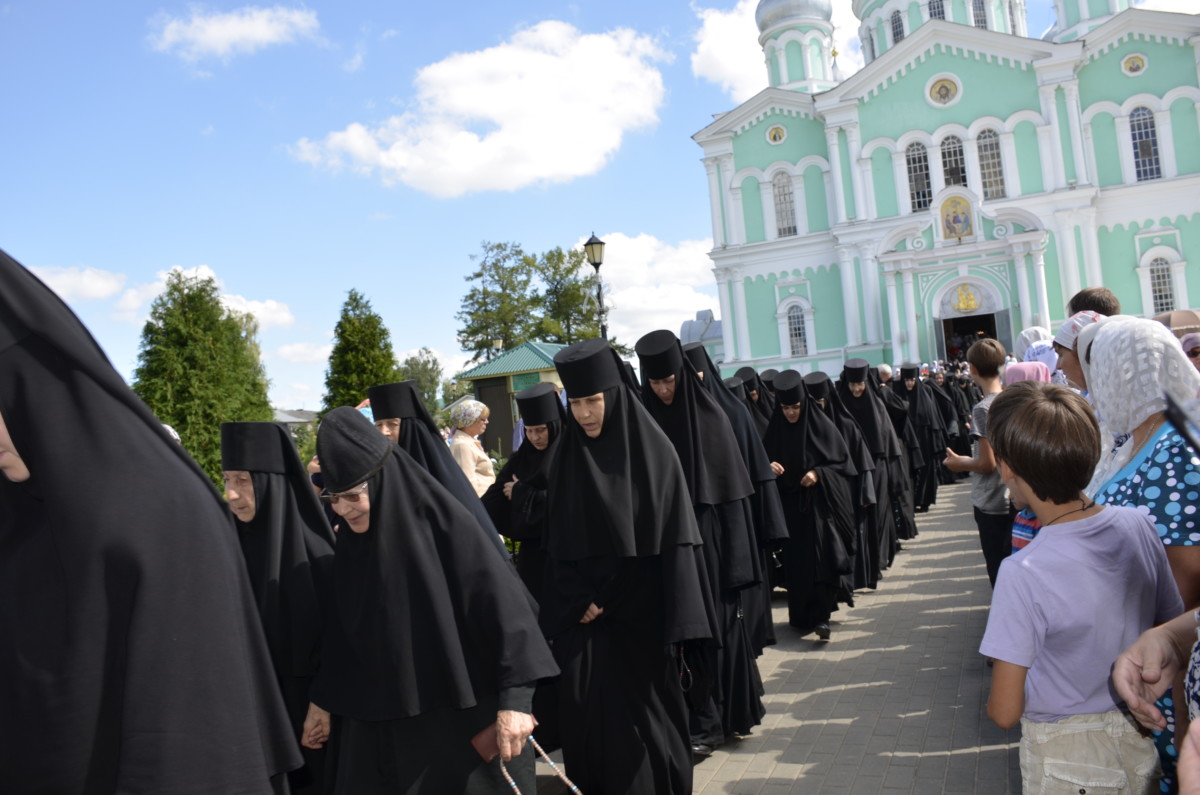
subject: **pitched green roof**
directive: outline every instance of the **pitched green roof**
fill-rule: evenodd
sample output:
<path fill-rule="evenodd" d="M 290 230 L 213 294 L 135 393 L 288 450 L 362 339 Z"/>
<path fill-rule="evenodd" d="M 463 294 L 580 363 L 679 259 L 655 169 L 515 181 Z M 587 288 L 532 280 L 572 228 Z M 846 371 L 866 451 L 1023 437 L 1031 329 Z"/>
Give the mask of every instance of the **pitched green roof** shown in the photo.
<path fill-rule="evenodd" d="M 550 369 L 554 369 L 553 356 L 567 345 L 529 341 L 519 346 L 458 375 L 458 380 L 474 380 L 487 377 L 495 377 Z"/>

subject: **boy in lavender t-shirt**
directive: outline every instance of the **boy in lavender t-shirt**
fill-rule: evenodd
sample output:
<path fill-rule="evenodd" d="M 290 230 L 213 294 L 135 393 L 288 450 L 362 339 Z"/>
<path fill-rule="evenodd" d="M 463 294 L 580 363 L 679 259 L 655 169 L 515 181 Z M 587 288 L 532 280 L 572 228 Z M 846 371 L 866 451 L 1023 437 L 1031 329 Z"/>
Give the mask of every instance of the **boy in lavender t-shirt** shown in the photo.
<path fill-rule="evenodd" d="M 987 714 L 1004 729 L 1021 722 L 1022 732 L 1020 751 L 1024 793 L 1112 788 L 1131 793 L 1157 792 L 1158 763 L 1153 741 L 1143 736 L 1108 684 L 1112 661 L 1145 630 L 1180 613 L 1184 608 L 1153 522 L 1136 509 L 1098 506 L 1081 493 L 1091 477 L 1100 450 L 1098 426 L 1090 406 L 1071 390 L 1038 382 L 1022 382 L 1009 387 L 993 401 L 988 420 L 989 434 L 1002 477 L 1015 504 L 1032 509 L 1043 528 L 1021 554 L 1002 563 L 980 652 L 995 659 Z"/>

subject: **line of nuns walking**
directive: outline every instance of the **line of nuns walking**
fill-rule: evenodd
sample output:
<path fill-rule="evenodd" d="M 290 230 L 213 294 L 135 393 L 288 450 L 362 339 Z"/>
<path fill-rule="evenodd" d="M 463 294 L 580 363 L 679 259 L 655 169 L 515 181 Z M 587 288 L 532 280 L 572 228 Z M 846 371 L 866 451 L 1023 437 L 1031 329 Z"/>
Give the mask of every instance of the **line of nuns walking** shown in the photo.
<path fill-rule="evenodd" d="M 58 793 L 494 793 L 536 790 L 531 733 L 547 748 L 561 747 L 567 773 L 585 793 L 690 793 L 694 752 L 751 731 L 765 714 L 756 659 L 775 640 L 770 603 L 773 584 L 787 586 L 790 623 L 827 640 L 829 615 L 859 587 L 874 587 L 903 539 L 915 536 L 911 473 L 923 466 L 926 407 L 919 378 L 911 392 L 883 388 L 865 360 L 848 361 L 836 389 L 823 374 L 778 373 L 769 388 L 751 372 L 726 386 L 705 350 L 659 330 L 638 340 L 642 385 L 607 342 L 588 339 L 554 357 L 569 406 L 545 383 L 516 395 L 527 438 L 480 501 L 454 462 L 410 381 L 368 391 L 378 428 L 349 406 L 326 414 L 316 437 L 326 502 L 338 520 L 335 537 L 284 425 L 236 422 L 221 426 L 228 503 L 124 383 L 74 314 L 26 269 L 0 253 L 0 626 L 1 780 L 8 791 Z M 522 542 L 515 568 L 498 535 Z"/>

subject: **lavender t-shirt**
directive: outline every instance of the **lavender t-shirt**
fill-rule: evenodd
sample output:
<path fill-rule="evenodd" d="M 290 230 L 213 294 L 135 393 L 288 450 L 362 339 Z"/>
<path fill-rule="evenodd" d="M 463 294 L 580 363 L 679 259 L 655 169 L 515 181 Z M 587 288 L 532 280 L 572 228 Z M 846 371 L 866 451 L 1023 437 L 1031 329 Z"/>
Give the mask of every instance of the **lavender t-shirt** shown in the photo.
<path fill-rule="evenodd" d="M 987 627 L 979 650 L 982 654 L 1027 668 L 1024 717 L 1037 722 L 1055 722 L 1071 715 L 1108 712 L 1119 704 L 1109 684 L 1110 669 L 1117 656 L 1151 626 L 1179 615 L 1185 610 L 1153 522 L 1134 508 L 1108 507 L 1095 516 L 1049 525 L 1019 555 L 1004 560 L 999 571 Z"/>

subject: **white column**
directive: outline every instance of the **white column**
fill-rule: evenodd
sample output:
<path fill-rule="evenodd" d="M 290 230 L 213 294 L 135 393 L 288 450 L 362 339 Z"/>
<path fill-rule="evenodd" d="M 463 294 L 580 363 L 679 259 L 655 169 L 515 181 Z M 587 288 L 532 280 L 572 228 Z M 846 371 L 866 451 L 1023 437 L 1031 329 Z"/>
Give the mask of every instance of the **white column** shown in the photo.
<path fill-rule="evenodd" d="M 859 294 L 853 261 L 853 248 L 849 246 L 839 246 L 837 250 L 839 261 L 839 273 L 841 281 L 843 305 L 846 330 L 847 345 L 853 347 L 861 344 L 859 303 L 861 298 Z"/>
<path fill-rule="evenodd" d="M 746 243 L 747 237 L 740 186 L 732 186 L 729 190 L 731 210 L 731 229 L 729 230 L 730 242 L 736 244 Z"/>
<path fill-rule="evenodd" d="M 1178 176 L 1178 171 L 1170 109 L 1155 112 L 1154 116 L 1161 170 L 1163 178 L 1172 178 Z"/>
<path fill-rule="evenodd" d="M 867 219 L 868 215 L 864 182 L 860 169 L 854 166 L 861 160 L 861 144 L 858 124 L 850 124 L 846 128 L 848 152 L 851 172 L 851 184 L 854 194 L 855 218 L 859 220 Z"/>
<path fill-rule="evenodd" d="M 762 207 L 765 239 L 769 241 L 778 239 L 778 227 L 774 197 L 773 183 L 765 181 L 759 183 L 760 199 Z"/>
<path fill-rule="evenodd" d="M 1084 156 L 1086 160 L 1089 171 L 1088 172 L 1092 177 L 1092 183 L 1098 186 L 1099 182 L 1099 172 L 1097 163 L 1095 157 L 1095 148 L 1092 125 L 1090 122 L 1082 125 L 1082 130 L 1084 142 Z"/>
<path fill-rule="evenodd" d="M 1004 177 L 1006 198 L 1017 198 L 1025 191 L 1025 187 L 1020 184 L 1019 171 L 1017 160 L 1017 154 L 1015 146 L 1015 137 L 1013 133 L 1004 131 L 998 131 L 1001 150 L 1002 168 Z"/>
<path fill-rule="evenodd" d="M 754 357 L 750 345 L 748 323 L 748 309 L 745 298 L 743 269 L 736 267 L 729 269 L 732 280 L 733 301 L 736 308 L 736 340 L 739 359 L 745 360 Z"/>
<path fill-rule="evenodd" d="M 912 208 L 907 171 L 905 151 L 892 152 L 892 159 L 894 178 L 894 183 L 897 194 L 898 208 L 901 216 L 912 215 Z"/>
<path fill-rule="evenodd" d="M 1051 317 L 1046 284 L 1044 260 L 1044 251 L 1039 250 L 1032 253 L 1033 261 L 1034 283 L 1038 305 L 1038 318 L 1036 318 L 1038 324 L 1048 328 L 1051 321 Z"/>
<path fill-rule="evenodd" d="M 825 132 L 833 185 L 832 195 L 834 200 L 836 223 L 842 223 L 846 222 L 844 187 L 840 154 L 841 150 L 838 138 L 838 128 L 827 128 Z"/>
<path fill-rule="evenodd" d="M 728 269 L 721 268 L 714 271 L 718 281 L 719 300 L 722 322 L 722 332 L 723 344 L 726 354 L 725 358 L 729 361 L 736 361 L 740 356 L 740 352 L 737 348 L 735 336 Z"/>
<path fill-rule="evenodd" d="M 1086 163 L 1080 128 L 1081 114 L 1077 80 L 1072 80 L 1063 84 L 1070 138 L 1072 147 L 1073 158 L 1075 163 L 1077 183 L 1081 185 L 1091 184 L 1090 172 Z"/>
<path fill-rule="evenodd" d="M 710 211 L 713 233 L 714 247 L 720 247 L 727 242 L 726 233 L 723 222 L 721 205 L 722 195 L 721 184 L 718 161 L 714 158 L 704 158 L 703 162 L 706 170 L 710 194 Z"/>
<path fill-rule="evenodd" d="M 878 218 L 878 205 L 876 200 L 873 179 L 872 162 L 870 158 L 860 158 L 856 164 L 860 174 L 860 182 L 863 186 L 863 213 L 860 217 L 865 220 Z"/>
<path fill-rule="evenodd" d="M 908 361 L 921 362 L 918 332 L 917 331 L 916 304 L 913 280 L 913 274 L 911 270 L 903 270 L 902 279 L 906 305 L 906 315 L 908 338 Z"/>
<path fill-rule="evenodd" d="M 808 234 L 808 221 L 807 202 L 808 198 L 805 191 L 803 175 L 792 175 L 791 180 L 793 195 L 793 203 L 797 235 L 802 236 Z"/>
<path fill-rule="evenodd" d="M 1088 207 L 1078 211 L 1077 219 L 1081 228 L 1081 233 L 1083 248 L 1082 256 L 1087 287 L 1103 286 L 1103 280 L 1097 229 L 1096 224 L 1096 211 L 1094 207 Z"/>
<path fill-rule="evenodd" d="M 881 342 L 881 320 L 878 264 L 874 255 L 870 253 L 871 246 L 859 246 L 860 270 L 866 328 L 867 342 L 872 344 Z"/>
<path fill-rule="evenodd" d="M 1046 157 L 1050 157 L 1053 175 L 1053 183 L 1048 189 L 1052 190 L 1064 187 L 1066 183 L 1064 166 L 1065 154 L 1062 150 L 1062 139 L 1056 97 L 1056 91 L 1057 85 L 1044 85 L 1039 87 L 1039 93 L 1043 116 L 1047 119 L 1049 130 L 1048 142 L 1052 147 L 1047 151 L 1043 151 L 1043 164 Z"/>
<path fill-rule="evenodd" d="M 1186 280 L 1185 276 L 1187 263 L 1184 261 L 1180 261 L 1171 264 L 1171 271 L 1173 291 L 1175 299 L 1175 309 L 1181 309 L 1189 306 Z"/>
<path fill-rule="evenodd" d="M 1072 296 L 1080 290 L 1081 286 L 1080 282 L 1079 253 L 1076 246 L 1075 229 L 1075 211 L 1060 211 L 1055 213 L 1055 219 L 1058 230 L 1056 236 L 1059 243 L 1059 263 L 1065 290 L 1068 296 Z"/>
<path fill-rule="evenodd" d="M 1136 171 L 1133 154 L 1130 118 L 1125 115 L 1115 116 L 1115 122 L 1118 151 L 1122 174 L 1122 179 L 1125 184 L 1136 184 Z"/>
<path fill-rule="evenodd" d="M 977 139 L 971 138 L 963 141 L 964 162 L 966 171 L 966 187 L 974 191 L 982 200 L 984 196 L 983 184 L 978 152 L 978 144 Z"/>
<path fill-rule="evenodd" d="M 1058 176 L 1061 172 L 1061 158 L 1057 152 L 1057 144 L 1054 131 L 1049 125 L 1037 127 L 1037 143 L 1040 157 L 1043 185 L 1045 192 L 1051 192 L 1063 186 Z"/>
<path fill-rule="evenodd" d="M 1019 252 L 1014 257 L 1014 264 L 1016 272 L 1018 293 L 1021 309 L 1021 326 L 1017 333 L 1027 327 L 1034 325 L 1031 320 L 1036 309 L 1030 302 L 1030 297 L 1027 259 L 1025 253 Z"/>
<path fill-rule="evenodd" d="M 935 197 L 945 188 L 944 169 L 941 146 L 937 144 L 932 144 L 927 147 L 927 159 L 929 164 L 931 187 L 931 202 L 933 197 Z"/>
<path fill-rule="evenodd" d="M 885 287 L 887 295 L 889 314 L 890 340 L 892 351 L 892 362 L 905 358 L 900 341 L 901 332 L 900 319 L 900 312 L 895 281 L 895 273 L 889 270 L 884 272 Z"/>

